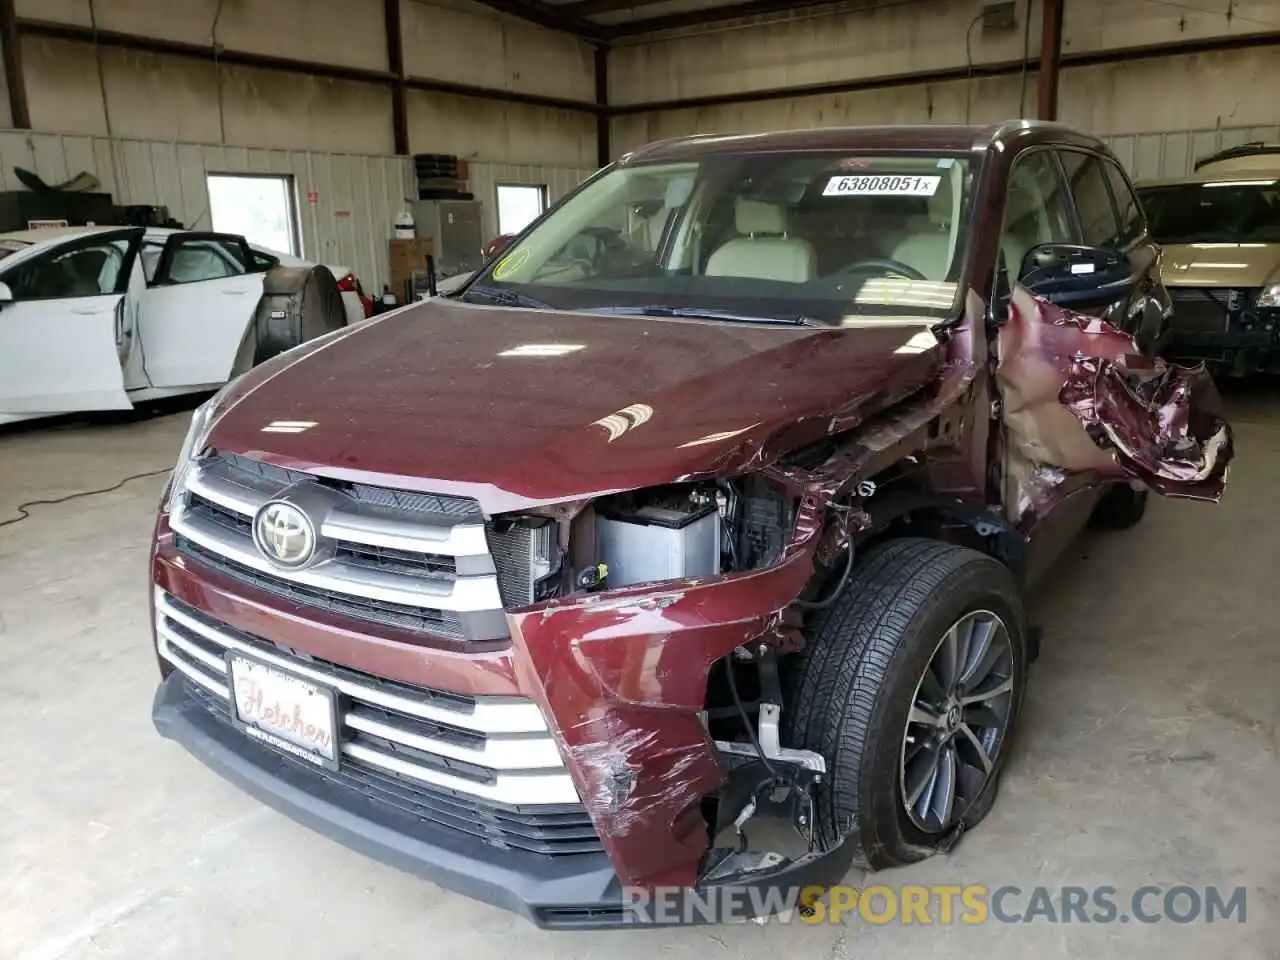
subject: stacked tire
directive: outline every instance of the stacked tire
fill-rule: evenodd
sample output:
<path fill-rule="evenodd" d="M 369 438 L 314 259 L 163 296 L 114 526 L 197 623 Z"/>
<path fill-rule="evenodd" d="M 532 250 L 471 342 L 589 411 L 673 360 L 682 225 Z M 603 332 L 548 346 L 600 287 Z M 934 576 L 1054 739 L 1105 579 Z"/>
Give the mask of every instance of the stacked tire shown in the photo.
<path fill-rule="evenodd" d="M 473 195 L 465 190 L 466 183 L 460 174 L 460 160 L 454 155 L 420 153 L 413 156 L 417 184 L 418 200 L 447 199 L 468 200 L 473 199 Z"/>

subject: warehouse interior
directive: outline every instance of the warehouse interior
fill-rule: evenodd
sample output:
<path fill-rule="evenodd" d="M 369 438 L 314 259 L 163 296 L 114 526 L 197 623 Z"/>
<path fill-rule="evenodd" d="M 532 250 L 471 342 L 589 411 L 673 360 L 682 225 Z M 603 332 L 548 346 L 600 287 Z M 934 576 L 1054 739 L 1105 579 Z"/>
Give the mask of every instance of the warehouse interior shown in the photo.
<path fill-rule="evenodd" d="M 793 949 L 835 958 L 1119 956 L 1274 958 L 1280 932 L 1280 652 L 1271 631 L 1279 533 L 1269 493 L 1280 482 L 1280 395 L 1266 375 L 1221 382 L 1237 456 L 1221 504 L 1155 497 L 1140 527 L 1125 533 L 1088 531 L 1028 598 L 1041 652 L 1031 670 L 1021 724 L 995 809 L 948 854 L 844 881 L 854 885 L 1129 890 L 1148 884 L 1248 891 L 1247 922 L 785 923 L 555 932 L 358 854 L 270 810 L 156 735 L 150 712 L 158 678 L 148 574 L 158 505 L 200 397 L 158 384 L 141 402 L 86 413 L 66 405 L 7 426 L 0 402 L 0 715 L 8 729 L 0 792 L 0 955 L 18 960 L 243 956 L 273 952 L 315 957 L 769 957 Z M 1022 118 L 1063 122 L 1108 147 L 1134 184 L 1190 176 L 1198 158 L 1251 142 L 1280 143 L 1280 0 L 0 0 L 0 195 L 87 175 L 117 208 L 150 210 L 177 230 L 243 236 L 246 250 L 264 248 L 328 270 L 361 294 L 355 323 L 482 266 L 482 245 L 519 232 L 598 171 L 651 142 L 697 135 L 900 124 L 984 125 Z M 475 220 L 455 254 L 441 221 L 424 249 L 424 157 L 442 158 Z M 258 215 L 275 194 L 248 194 L 219 208 L 219 178 L 278 190 L 283 227 Z M 97 224 L 58 214 L 3 230 Z M 49 362 L 73 380 L 77 347 Z M 345 384 L 323 387 L 341 413 Z"/>

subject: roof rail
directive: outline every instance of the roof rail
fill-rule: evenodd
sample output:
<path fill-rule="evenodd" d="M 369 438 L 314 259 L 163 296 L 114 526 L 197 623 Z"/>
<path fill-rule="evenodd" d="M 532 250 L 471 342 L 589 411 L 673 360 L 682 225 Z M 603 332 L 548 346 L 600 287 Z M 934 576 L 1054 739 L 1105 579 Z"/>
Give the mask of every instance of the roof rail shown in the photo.
<path fill-rule="evenodd" d="M 1195 161 L 1192 171 L 1197 171 L 1203 166 L 1220 161 L 1253 155 L 1280 154 L 1280 143 L 1267 143 L 1263 141 L 1254 141 L 1221 150 Z"/>

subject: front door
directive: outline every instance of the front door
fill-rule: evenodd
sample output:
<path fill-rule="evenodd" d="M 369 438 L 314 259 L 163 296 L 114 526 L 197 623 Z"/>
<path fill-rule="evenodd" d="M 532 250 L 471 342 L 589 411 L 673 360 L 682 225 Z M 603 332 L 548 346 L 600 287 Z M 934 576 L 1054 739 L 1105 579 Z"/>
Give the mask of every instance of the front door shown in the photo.
<path fill-rule="evenodd" d="M 1103 317 L 1120 329 L 1133 335 L 1143 352 L 1156 356 L 1164 346 L 1172 304 L 1160 278 L 1158 248 L 1149 237 L 1140 205 L 1126 176 L 1114 159 L 1077 150 L 1060 149 L 1058 153 L 1077 213 L 1082 244 L 1115 251 L 1126 256 L 1130 270 L 1127 284 L 1101 285 L 1092 298 L 1069 304 L 1072 309 Z"/>
<path fill-rule="evenodd" d="M 1231 454 L 1230 432 L 1220 414 L 1212 382 L 1198 372 L 1163 368 L 1133 354 L 1155 352 L 1163 314 L 1156 248 L 1148 239 L 1140 208 L 1107 180 L 1111 158 L 1073 149 L 1050 150 L 1040 146 L 1019 156 L 1011 168 L 1001 240 L 1003 270 L 993 293 L 993 318 L 999 326 L 996 382 L 1000 395 L 1002 495 L 1007 517 L 1028 536 L 1027 578 L 1033 582 L 1080 530 L 1108 485 L 1131 479 L 1173 496 L 1214 497 Z M 1119 183 L 1129 185 L 1116 167 Z"/>
<path fill-rule="evenodd" d="M 134 332 L 127 292 L 143 231 L 139 227 L 83 234 L 39 244 L 37 249 L 13 255 L 14 262 L 0 269 L 0 279 L 12 298 L 0 303 L 0 419 L 5 415 L 32 416 L 92 410 L 128 409 L 131 405 L 125 390 L 123 367 L 133 346 Z"/>

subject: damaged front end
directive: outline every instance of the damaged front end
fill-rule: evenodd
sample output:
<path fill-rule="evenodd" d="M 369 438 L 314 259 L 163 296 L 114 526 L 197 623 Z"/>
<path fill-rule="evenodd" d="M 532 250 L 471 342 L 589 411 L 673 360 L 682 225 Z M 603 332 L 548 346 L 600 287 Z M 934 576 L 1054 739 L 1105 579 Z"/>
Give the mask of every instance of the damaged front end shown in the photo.
<path fill-rule="evenodd" d="M 680 888 L 694 895 L 714 889 L 826 889 L 845 876 L 858 850 L 856 834 L 822 835 L 814 812 L 829 772 L 823 754 L 787 745 L 787 674 L 792 655 L 807 643 L 806 616 L 829 603 L 851 568 L 857 543 L 877 525 L 870 509 L 878 488 L 870 478 L 909 462 L 910 455 L 930 456 L 929 469 L 950 465 L 962 470 L 975 419 L 965 413 L 973 404 L 976 381 L 972 364 L 944 364 L 941 375 L 851 431 L 749 473 L 606 497 L 556 510 L 558 538 L 553 594 L 532 608 L 512 614 L 514 661 L 520 687 L 538 702 L 554 727 L 568 767 L 623 886 Z M 958 506 L 955 495 L 937 499 Z"/>
<path fill-rule="evenodd" d="M 579 502 L 545 512 L 558 533 L 542 602 L 512 615 L 514 663 L 520 687 L 537 701 L 552 724 L 581 798 L 624 887 L 677 887 L 693 895 L 716 888 L 825 888 L 839 882 L 855 860 L 859 842 L 855 824 L 838 836 L 822 835 L 814 811 L 831 770 L 822 754 L 787 746 L 789 656 L 809 643 L 808 616 L 837 590 L 861 543 L 907 524 L 912 532 L 974 546 L 1019 569 L 1029 529 L 1053 511 L 1062 488 L 1130 483 L 1172 496 L 1218 499 L 1232 454 L 1231 434 L 1212 384 L 1204 374 L 1141 357 L 1131 338 L 1102 321 L 1061 310 L 1020 290 L 1000 335 L 994 385 L 973 362 L 945 361 L 931 381 L 868 418 L 796 453 L 750 464 L 756 470 Z M 990 495 L 989 448 L 1002 450 L 1006 487 L 997 498 Z"/>
<path fill-rule="evenodd" d="M 754 815 L 780 814 L 801 832 L 800 864 L 822 859 L 813 830 L 814 789 L 826 770 L 822 756 L 781 746 L 780 719 L 783 703 L 778 656 L 797 640 L 787 629 L 783 614 L 810 582 L 827 509 L 781 484 L 757 475 L 748 479 L 684 485 L 609 498 L 586 505 L 565 522 L 568 594 L 513 616 L 515 660 L 521 687 L 532 692 L 556 727 L 561 747 L 580 793 L 624 885 L 694 887 L 767 873 L 772 879 L 789 865 L 782 857 L 748 851 L 742 838 L 744 823 Z M 849 865 L 832 861 L 804 883 L 835 882 Z M 580 551 L 579 543 L 600 545 L 595 557 Z M 725 832 L 732 842 L 719 848 L 709 842 Z"/>

